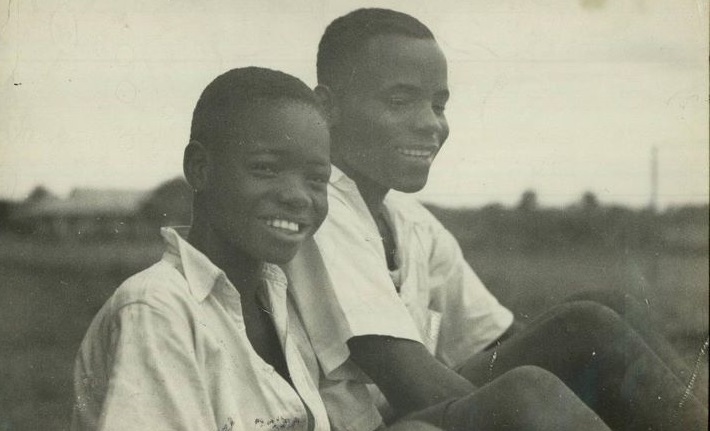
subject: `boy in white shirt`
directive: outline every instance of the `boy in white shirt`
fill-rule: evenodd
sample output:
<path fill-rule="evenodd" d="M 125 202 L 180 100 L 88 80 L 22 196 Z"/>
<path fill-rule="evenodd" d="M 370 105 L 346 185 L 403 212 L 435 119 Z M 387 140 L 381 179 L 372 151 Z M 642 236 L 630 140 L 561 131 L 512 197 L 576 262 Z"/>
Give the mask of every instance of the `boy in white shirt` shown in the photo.
<path fill-rule="evenodd" d="M 476 389 L 469 381 L 484 387 L 468 398 L 480 397 L 470 423 L 486 428 L 496 425 L 480 421 L 483 413 L 514 422 L 534 409 L 548 410 L 544 385 L 540 385 L 535 404 L 507 397 L 509 410 L 489 411 L 487 401 L 501 390 L 500 378 L 511 384 L 510 372 L 525 381 L 544 381 L 546 372 L 525 365 L 539 366 L 556 374 L 615 428 L 624 428 L 630 420 L 639 429 L 665 421 L 683 395 L 684 386 L 614 312 L 597 304 L 586 302 L 565 305 L 521 331 L 508 310 L 501 306 L 480 282 L 462 256 L 458 243 L 419 203 L 389 191 L 418 192 L 426 183 L 430 166 L 449 132 L 444 110 L 449 96 L 446 60 L 431 31 L 412 16 L 384 9 L 360 9 L 331 22 L 319 44 L 317 93 L 326 107 L 331 133 L 331 156 L 334 167 L 329 187 L 330 213 L 312 244 L 289 265 L 295 291 L 318 284 L 333 291 L 337 302 L 317 300 L 319 307 L 308 306 L 328 316 L 343 312 L 346 331 L 322 331 L 327 319 L 312 313 L 304 322 L 324 371 L 331 380 L 359 380 L 363 373 L 376 383 L 399 414 L 414 411 L 448 398 L 464 396 Z M 693 398 L 674 413 L 676 429 L 694 429 L 707 418 L 707 410 Z M 313 300 L 297 293 L 298 306 Z M 573 412 L 577 401 L 569 399 L 563 405 Z M 632 378 L 646 387 L 624 386 Z M 632 376 L 631 364 L 646 364 Z M 320 254 L 324 268 L 311 257 Z"/>

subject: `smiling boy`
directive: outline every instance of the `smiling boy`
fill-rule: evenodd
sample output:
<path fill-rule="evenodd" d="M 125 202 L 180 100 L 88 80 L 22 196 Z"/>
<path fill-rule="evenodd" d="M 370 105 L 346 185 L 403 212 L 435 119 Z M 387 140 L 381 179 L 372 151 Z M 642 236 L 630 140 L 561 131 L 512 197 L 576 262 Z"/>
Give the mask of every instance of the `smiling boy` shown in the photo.
<path fill-rule="evenodd" d="M 398 415 L 405 414 L 453 398 L 461 398 L 458 409 L 474 429 L 492 429 L 517 422 L 523 429 L 592 429 L 564 414 L 585 416 L 576 397 L 559 397 L 570 388 L 615 429 L 644 429 L 664 424 L 672 412 L 676 419 L 669 429 L 700 429 L 708 411 L 694 398 L 684 396 L 684 385 L 615 312 L 594 302 L 569 303 L 549 312 L 524 329 L 515 323 L 512 314 L 489 293 L 468 265 L 455 239 L 421 204 L 401 193 L 420 191 L 427 182 L 430 166 L 449 134 L 444 109 L 449 96 L 446 59 L 429 28 L 411 16 L 386 9 L 358 9 L 331 22 L 320 41 L 317 64 L 318 86 L 314 89 L 326 108 L 331 135 L 332 173 L 329 186 L 329 215 L 311 243 L 288 265 L 298 307 L 314 311 L 303 321 L 325 373 L 334 383 L 322 392 L 326 401 L 347 394 L 347 383 L 369 377 L 378 386 Z M 334 291 L 335 302 L 302 293 L 316 286 L 320 292 Z M 558 423 L 535 423 L 534 415 L 553 410 Z M 345 330 L 324 330 L 340 312 Z M 675 400 L 687 399 L 680 410 Z M 548 379 L 550 371 L 562 382 Z M 526 382 L 511 392 L 512 384 Z"/>
<path fill-rule="evenodd" d="M 327 213 L 326 185 L 329 174 L 329 135 L 321 109 L 311 90 L 296 78 L 264 68 L 234 69 L 216 78 L 203 92 L 194 111 L 190 140 L 184 152 L 184 173 L 195 193 L 191 228 L 162 229 L 166 250 L 161 261 L 125 281 L 97 314 L 80 348 L 75 367 L 76 402 L 72 428 L 76 430 L 137 430 L 142 429 L 203 430 L 262 429 L 329 430 L 329 420 L 317 390 L 319 369 L 288 292 L 286 278 L 277 265 L 292 259 L 301 243 L 315 232 Z"/>
<path fill-rule="evenodd" d="M 318 85 L 315 90 L 326 108 L 331 132 L 331 158 L 334 165 L 329 187 L 330 214 L 315 238 L 328 275 L 328 280 L 338 300 L 334 307 L 342 309 L 348 332 L 323 334 L 323 343 L 314 342 L 326 373 L 354 372 L 344 360 L 349 357 L 386 391 L 390 383 L 396 393 L 387 396 L 399 411 L 411 411 L 450 397 L 469 394 L 475 387 L 449 369 L 496 340 L 511 326 L 514 316 L 487 291 L 465 261 L 453 236 L 420 204 L 404 195 L 390 193 L 390 189 L 408 193 L 421 190 L 427 182 L 430 165 L 450 133 L 444 112 L 449 96 L 446 59 L 428 28 L 410 16 L 382 9 L 361 9 L 333 21 L 322 37 L 318 53 Z M 307 324 L 312 338 L 318 339 L 318 323 Z M 313 262 L 299 263 L 300 255 L 292 265 L 313 268 Z M 435 385 L 422 385 L 430 376 Z M 295 279 L 307 271 L 293 271 Z M 440 361 L 427 360 L 433 353 Z M 428 377 L 415 379 L 411 373 Z"/>

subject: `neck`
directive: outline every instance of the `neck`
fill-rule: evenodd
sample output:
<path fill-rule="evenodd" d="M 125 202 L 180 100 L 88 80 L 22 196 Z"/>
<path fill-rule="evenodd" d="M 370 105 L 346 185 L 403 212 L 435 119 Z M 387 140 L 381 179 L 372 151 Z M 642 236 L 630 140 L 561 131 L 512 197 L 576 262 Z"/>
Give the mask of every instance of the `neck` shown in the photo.
<path fill-rule="evenodd" d="M 336 161 L 332 163 L 346 174 L 349 178 L 355 182 L 359 192 L 372 216 L 376 219 L 381 214 L 383 207 L 383 201 L 390 189 L 383 186 L 360 174 L 356 171 L 352 169 L 351 170 L 347 164 Z"/>
<path fill-rule="evenodd" d="M 211 262 L 224 271 L 227 277 L 240 294 L 242 301 L 254 301 L 257 288 L 261 279 L 261 271 L 264 263 L 238 250 L 215 232 L 211 225 L 196 213 L 188 237 L 188 242 L 210 259 Z"/>

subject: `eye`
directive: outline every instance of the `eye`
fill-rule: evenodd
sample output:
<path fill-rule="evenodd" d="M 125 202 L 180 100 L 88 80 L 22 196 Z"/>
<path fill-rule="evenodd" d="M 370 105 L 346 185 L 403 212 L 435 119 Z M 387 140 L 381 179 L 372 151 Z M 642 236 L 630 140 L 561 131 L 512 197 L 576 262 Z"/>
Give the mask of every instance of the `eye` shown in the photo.
<path fill-rule="evenodd" d="M 387 102 L 390 107 L 395 108 L 401 108 L 405 107 L 411 103 L 411 98 L 403 95 L 393 95 L 389 97 L 388 96 Z"/>
<path fill-rule="evenodd" d="M 255 175 L 262 177 L 272 177 L 278 175 L 278 168 L 275 163 L 261 162 L 254 162 L 249 165 L 249 170 Z"/>

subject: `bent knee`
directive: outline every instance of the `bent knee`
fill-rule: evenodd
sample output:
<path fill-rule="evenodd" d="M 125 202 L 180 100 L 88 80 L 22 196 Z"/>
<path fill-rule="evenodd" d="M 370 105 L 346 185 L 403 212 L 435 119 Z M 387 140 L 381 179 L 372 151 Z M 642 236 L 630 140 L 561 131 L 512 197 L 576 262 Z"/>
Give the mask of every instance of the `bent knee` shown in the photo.
<path fill-rule="evenodd" d="M 534 398 L 542 396 L 549 396 L 553 394 L 566 393 L 570 391 L 560 379 L 550 372 L 544 369 L 534 366 L 527 365 L 514 368 L 501 376 L 497 381 L 502 385 L 515 393 L 515 396 L 521 396 L 527 398 Z"/>
<path fill-rule="evenodd" d="M 606 306 L 620 314 L 626 307 L 629 302 L 635 302 L 633 296 L 618 288 L 608 288 L 610 289 L 596 290 L 589 290 L 576 293 L 566 298 L 566 302 L 591 301 Z"/>
<path fill-rule="evenodd" d="M 589 330 L 600 330 L 606 328 L 621 328 L 626 326 L 626 324 L 619 314 L 610 308 L 606 306 L 593 301 L 576 301 L 562 305 L 559 313 L 555 316 L 555 320 L 571 329 L 579 328 Z"/>
<path fill-rule="evenodd" d="M 557 377 L 544 369 L 533 366 L 522 366 L 509 371 L 494 381 L 499 385 L 495 389 L 508 406 L 515 406 L 509 417 L 515 423 L 522 424 L 531 429 L 559 429 L 562 424 L 590 423 L 594 424 L 598 419 L 571 390 Z"/>

